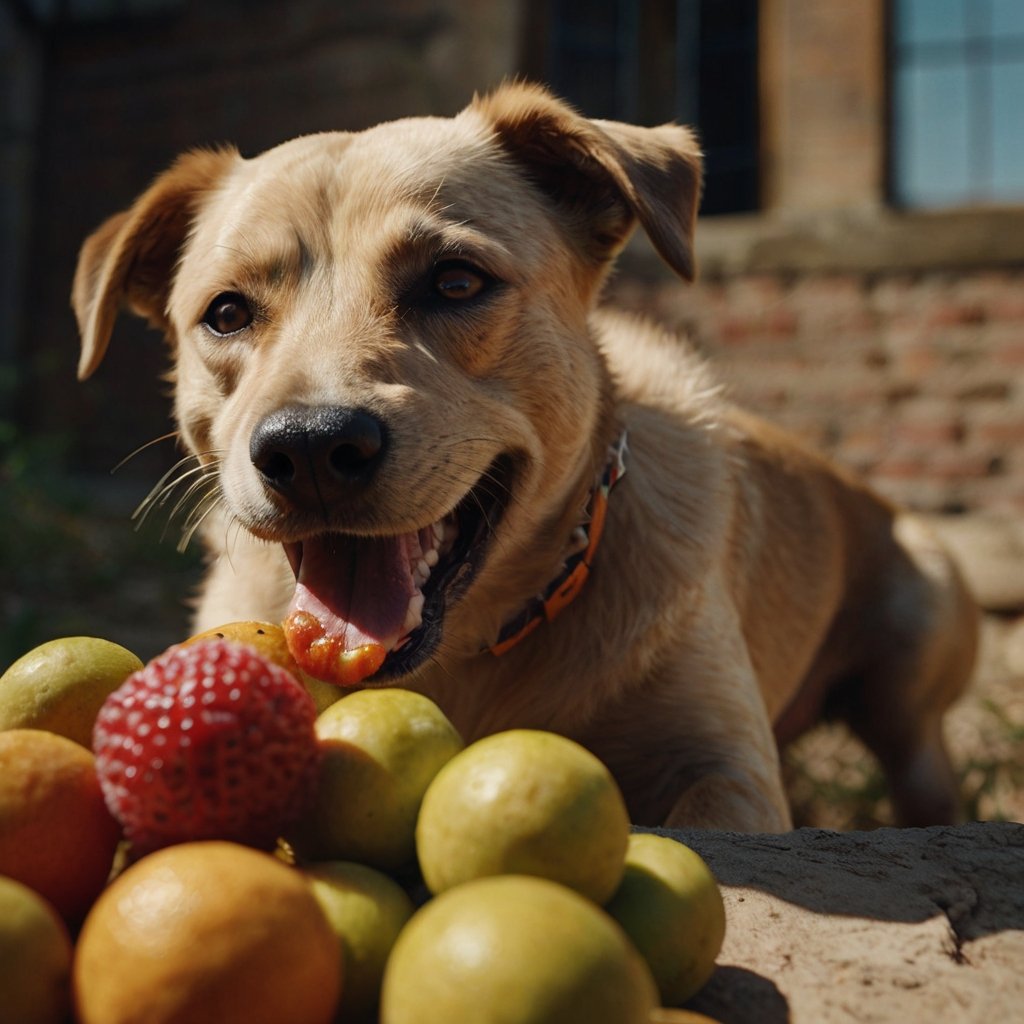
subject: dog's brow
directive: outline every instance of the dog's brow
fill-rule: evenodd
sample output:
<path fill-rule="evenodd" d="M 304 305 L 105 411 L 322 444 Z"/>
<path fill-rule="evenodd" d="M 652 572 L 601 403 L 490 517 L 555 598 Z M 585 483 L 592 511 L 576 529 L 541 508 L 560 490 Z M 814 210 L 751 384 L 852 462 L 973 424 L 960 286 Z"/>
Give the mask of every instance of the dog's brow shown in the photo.
<path fill-rule="evenodd" d="M 411 261 L 426 264 L 444 259 L 458 258 L 475 259 L 487 264 L 487 268 L 503 276 L 509 273 L 512 257 L 504 245 L 474 228 L 470 220 L 447 222 L 424 217 L 417 217 L 409 222 L 386 253 L 385 264 L 390 268 L 397 271 L 407 267 Z"/>
<path fill-rule="evenodd" d="M 236 272 L 241 281 L 255 285 L 288 283 L 296 284 L 306 279 L 312 274 L 316 261 L 313 250 L 300 233 L 294 232 L 292 240 L 263 252 L 255 252 L 250 249 L 218 244 L 217 248 L 229 250 L 240 259 Z"/>

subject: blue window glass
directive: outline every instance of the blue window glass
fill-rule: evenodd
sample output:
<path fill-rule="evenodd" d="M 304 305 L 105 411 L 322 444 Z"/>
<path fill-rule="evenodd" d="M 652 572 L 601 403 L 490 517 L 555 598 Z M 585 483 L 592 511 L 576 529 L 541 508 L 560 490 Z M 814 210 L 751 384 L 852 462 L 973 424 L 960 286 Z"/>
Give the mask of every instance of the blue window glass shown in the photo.
<path fill-rule="evenodd" d="M 983 203 L 1024 203 L 1024 0 L 893 0 L 892 41 L 891 195 L 896 204 L 909 207 L 930 208 Z"/>

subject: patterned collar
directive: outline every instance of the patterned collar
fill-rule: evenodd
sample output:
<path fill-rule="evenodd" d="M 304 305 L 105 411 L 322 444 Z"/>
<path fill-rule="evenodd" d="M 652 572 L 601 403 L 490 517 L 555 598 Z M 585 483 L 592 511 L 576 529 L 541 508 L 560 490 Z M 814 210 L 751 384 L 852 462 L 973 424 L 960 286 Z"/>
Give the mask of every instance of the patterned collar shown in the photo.
<path fill-rule="evenodd" d="M 558 574 L 541 593 L 530 600 L 521 612 L 503 626 L 495 643 L 488 648 L 496 657 L 504 654 L 528 635 L 544 621 L 551 621 L 579 595 L 588 577 L 593 557 L 599 544 L 605 523 L 608 499 L 612 489 L 626 472 L 627 434 L 624 428 L 616 441 L 609 445 L 606 465 L 591 489 L 582 523 L 574 529 L 571 539 L 571 551 Z"/>

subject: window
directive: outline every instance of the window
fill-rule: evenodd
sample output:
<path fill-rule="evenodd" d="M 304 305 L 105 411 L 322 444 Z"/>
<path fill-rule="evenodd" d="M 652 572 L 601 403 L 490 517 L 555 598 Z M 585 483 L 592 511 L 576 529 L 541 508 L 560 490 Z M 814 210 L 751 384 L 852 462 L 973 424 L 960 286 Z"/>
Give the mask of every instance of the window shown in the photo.
<path fill-rule="evenodd" d="M 650 125 L 672 120 L 697 127 L 706 159 L 706 184 L 701 213 L 708 214 L 755 210 L 759 205 L 759 146 L 757 68 L 758 0 L 553 0 L 532 5 L 532 59 L 526 62 L 526 72 L 540 78 L 589 116 L 615 119 Z"/>
<path fill-rule="evenodd" d="M 979 203 L 1024 202 L 1024 2 L 1020 0 L 893 0 L 891 31 L 892 61 L 890 194 L 896 204 L 909 207 L 938 207 Z"/>

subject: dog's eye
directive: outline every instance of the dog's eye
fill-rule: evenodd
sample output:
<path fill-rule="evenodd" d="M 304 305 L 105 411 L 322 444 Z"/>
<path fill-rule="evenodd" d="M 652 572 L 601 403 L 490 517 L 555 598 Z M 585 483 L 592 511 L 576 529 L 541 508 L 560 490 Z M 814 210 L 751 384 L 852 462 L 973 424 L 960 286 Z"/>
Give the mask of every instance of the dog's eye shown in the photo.
<path fill-rule="evenodd" d="M 491 277 L 469 264 L 459 261 L 450 261 L 435 266 L 432 282 L 434 292 L 444 299 L 455 302 L 471 300 L 481 294 L 491 282 Z"/>
<path fill-rule="evenodd" d="M 237 293 L 222 293 L 212 301 L 201 320 L 215 335 L 224 336 L 233 334 L 249 326 L 253 320 L 253 315 L 245 298 Z"/>

